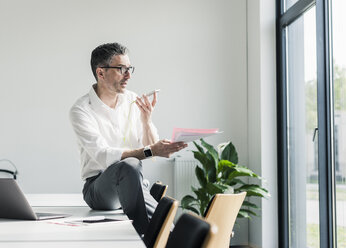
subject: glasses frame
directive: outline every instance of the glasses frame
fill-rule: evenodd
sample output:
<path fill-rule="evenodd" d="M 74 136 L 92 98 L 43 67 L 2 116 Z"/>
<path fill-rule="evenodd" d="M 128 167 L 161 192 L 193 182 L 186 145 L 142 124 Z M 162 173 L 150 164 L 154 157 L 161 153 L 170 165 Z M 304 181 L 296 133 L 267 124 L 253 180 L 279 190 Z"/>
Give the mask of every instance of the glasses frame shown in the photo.
<path fill-rule="evenodd" d="M 119 69 L 122 75 L 126 74 L 128 71 L 131 75 L 132 73 L 133 75 L 135 68 L 134 66 L 127 67 L 119 66 L 103 66 L 99 68 L 106 68 L 106 69 L 110 68 L 115 69 Z"/>

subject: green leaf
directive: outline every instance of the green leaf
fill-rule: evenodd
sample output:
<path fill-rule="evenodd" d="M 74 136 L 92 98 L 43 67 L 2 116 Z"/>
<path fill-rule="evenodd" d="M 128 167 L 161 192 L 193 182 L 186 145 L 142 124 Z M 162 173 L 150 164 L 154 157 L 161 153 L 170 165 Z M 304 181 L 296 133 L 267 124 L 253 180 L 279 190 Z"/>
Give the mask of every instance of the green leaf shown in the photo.
<path fill-rule="evenodd" d="M 195 145 L 199 152 L 204 154 L 205 153 L 203 148 L 194 141 L 193 140 L 194 145 Z"/>
<path fill-rule="evenodd" d="M 206 170 L 208 177 L 208 181 L 213 182 L 215 182 L 217 178 L 217 167 L 216 169 L 217 164 L 215 164 L 215 161 L 212 156 L 208 151 L 206 154 L 207 158 L 206 165 Z"/>
<path fill-rule="evenodd" d="M 184 209 L 189 210 L 197 214 L 198 215 L 200 215 L 199 211 L 195 208 L 191 206 L 188 206 L 188 207 Z"/>
<path fill-rule="evenodd" d="M 225 147 L 222 152 L 221 155 L 220 159 L 223 160 L 227 160 L 235 164 L 238 164 L 238 155 L 235 146 L 231 143 L 233 142 L 229 142 Z"/>
<path fill-rule="evenodd" d="M 200 162 L 203 167 L 205 173 L 209 172 L 208 171 L 207 165 L 209 162 L 206 154 L 195 151 L 193 151 L 194 157 L 196 159 Z"/>
<path fill-rule="evenodd" d="M 258 216 L 256 213 L 248 209 L 243 209 L 242 207 L 241 211 L 244 212 L 248 213 L 249 215 Z"/>
<path fill-rule="evenodd" d="M 257 178 L 258 176 L 258 175 L 254 173 L 254 172 L 247 168 L 243 166 L 238 166 L 238 165 L 232 168 L 235 170 L 229 174 L 228 179 L 228 180 L 232 180 L 236 177 L 245 176 L 253 177 Z"/>
<path fill-rule="evenodd" d="M 206 187 L 207 191 L 208 194 L 212 196 L 219 193 L 222 193 L 229 187 L 221 185 L 214 183 L 209 183 L 211 182 L 207 183 Z"/>
<path fill-rule="evenodd" d="M 242 209 L 240 209 L 238 213 L 237 218 L 247 218 L 251 219 L 250 215 L 247 213 L 249 212 L 247 212 Z"/>
<path fill-rule="evenodd" d="M 221 178 L 225 181 L 227 181 L 230 174 L 236 170 L 233 168 L 227 167 L 223 167 L 223 170 L 221 171 L 222 175 Z M 232 179 L 228 181 L 231 182 L 231 180 L 234 180 Z"/>
<path fill-rule="evenodd" d="M 256 208 L 254 209 L 259 209 L 259 207 L 255 204 L 248 201 L 244 201 L 242 205 L 242 206 L 247 207 Z"/>
<path fill-rule="evenodd" d="M 218 164 L 218 171 L 223 172 L 227 170 L 225 169 L 231 168 L 236 166 L 235 164 L 227 160 L 220 160 Z"/>
<path fill-rule="evenodd" d="M 207 183 L 207 179 L 203 170 L 198 166 L 196 166 L 195 171 L 195 173 L 200 185 L 204 188 Z"/>
<path fill-rule="evenodd" d="M 247 192 L 247 197 L 251 196 L 266 197 L 264 198 L 270 197 L 270 195 L 267 190 L 263 188 L 258 185 L 254 184 L 247 184 L 249 185 L 244 185 L 236 189 L 235 188 L 235 193 L 244 192 L 244 191 Z"/>
<path fill-rule="evenodd" d="M 198 203 L 201 205 L 206 204 L 209 202 L 209 198 L 210 198 L 208 195 L 207 190 L 206 188 L 202 188 L 196 189 L 192 187 L 193 188 L 193 192 L 196 194 Z"/>
<path fill-rule="evenodd" d="M 213 157 L 209 154 L 211 153 L 207 152 L 204 154 L 201 153 L 196 151 L 193 151 L 194 155 L 195 158 L 200 162 L 203 167 L 204 172 L 206 176 L 207 181 L 210 181 L 215 182 L 216 180 L 216 172 L 215 163 Z"/>
<path fill-rule="evenodd" d="M 215 162 L 215 168 L 218 164 L 219 158 L 217 150 L 211 145 L 206 142 L 202 139 L 201 138 L 201 143 L 207 150 L 211 155 L 213 158 Z"/>
<path fill-rule="evenodd" d="M 231 180 L 226 180 L 226 184 L 232 186 L 236 185 L 237 184 L 238 184 L 242 185 L 247 184 L 241 180 L 237 178 L 235 178 Z"/>
<path fill-rule="evenodd" d="M 181 201 L 181 206 L 184 210 L 185 209 L 190 206 L 197 204 L 198 204 L 197 199 L 190 195 L 187 195 L 183 197 Z"/>

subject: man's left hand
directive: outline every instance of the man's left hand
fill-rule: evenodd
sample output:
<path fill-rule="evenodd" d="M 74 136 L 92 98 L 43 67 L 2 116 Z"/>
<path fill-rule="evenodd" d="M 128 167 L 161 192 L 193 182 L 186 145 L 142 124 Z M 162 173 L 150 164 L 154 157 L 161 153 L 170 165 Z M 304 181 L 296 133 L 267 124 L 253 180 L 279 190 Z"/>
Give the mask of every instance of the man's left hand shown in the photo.
<path fill-rule="evenodd" d="M 151 103 L 146 95 L 143 95 L 140 99 L 137 95 L 136 104 L 141 112 L 141 120 L 143 124 L 144 125 L 149 124 L 151 121 L 151 115 L 153 111 L 157 101 L 156 91 L 153 96 L 153 99 Z"/>

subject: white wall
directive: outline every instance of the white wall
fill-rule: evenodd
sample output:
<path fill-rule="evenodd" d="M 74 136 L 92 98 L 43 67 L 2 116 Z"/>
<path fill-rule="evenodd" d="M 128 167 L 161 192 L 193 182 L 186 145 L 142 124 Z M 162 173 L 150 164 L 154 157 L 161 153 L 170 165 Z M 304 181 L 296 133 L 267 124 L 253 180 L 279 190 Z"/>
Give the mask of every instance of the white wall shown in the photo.
<path fill-rule="evenodd" d="M 1 72 L 0 109 L 1 118 L 0 127 L 0 158 L 8 158 L 16 164 L 19 170 L 19 182 L 26 193 L 79 193 L 82 186 L 77 148 L 68 118 L 69 108 L 77 98 L 87 93 L 94 80 L 89 66 L 90 54 L 93 48 L 102 43 L 117 41 L 129 47 L 131 60 L 136 69 L 128 87 L 140 94 L 156 88 L 160 88 L 159 101 L 153 118 L 162 138 L 170 138 L 173 127 L 213 128 L 218 127 L 225 133 L 207 140 L 214 144 L 230 140 L 235 143 L 239 153 L 241 163 L 247 164 L 247 100 L 246 63 L 246 2 L 242 0 L 219 0 L 216 4 L 214 0 L 168 1 L 92 1 L 78 0 L 74 1 L 14 0 L 12 1 L 0 1 L 0 68 Z M 167 167 L 169 163 L 146 166 L 145 173 L 150 179 L 171 178 L 171 168 Z M 191 156 L 190 151 L 180 153 L 184 156 Z"/>
<path fill-rule="evenodd" d="M 267 181 L 261 184 L 270 191 L 271 197 L 270 199 L 255 200 L 261 207 L 261 218 L 254 218 L 249 224 L 249 244 L 255 247 L 263 247 L 274 248 L 278 247 L 278 241 L 277 184 L 277 140 L 276 117 L 276 58 L 275 25 L 275 0 L 247 0 L 248 54 L 248 143 L 248 151 L 249 167 L 260 174 Z"/>
<path fill-rule="evenodd" d="M 20 1 L 16 0 L 8 1 L 0 0 L 0 68 L 1 72 L 0 109 L 0 158 L 8 158 L 16 164 L 20 172 L 19 182 L 26 193 L 80 193 L 82 185 L 75 138 L 68 119 L 69 108 L 77 98 L 87 93 L 94 80 L 89 66 L 90 54 L 93 48 L 102 43 L 117 41 L 129 47 L 131 61 L 137 68 L 128 87 L 140 94 L 156 88 L 161 88 L 159 102 L 155 110 L 154 120 L 162 138 L 171 138 L 172 127 L 219 128 L 225 133 L 207 140 L 214 144 L 230 140 L 237 146 L 241 163 L 249 166 L 267 179 L 272 198 L 262 201 L 262 218 L 256 218 L 250 222 L 249 231 L 245 222 L 236 238 L 241 244 L 248 243 L 261 247 L 275 247 L 277 221 L 276 171 L 275 60 L 275 0 L 198 0 L 154 1 L 76 0 L 72 1 L 62 0 L 48 1 L 42 0 Z M 173 191 L 172 161 L 159 159 L 155 161 L 144 161 L 144 174 L 152 181 L 161 180 L 170 185 L 169 194 Z M 185 151 L 179 155 L 191 157 L 191 152 Z"/>

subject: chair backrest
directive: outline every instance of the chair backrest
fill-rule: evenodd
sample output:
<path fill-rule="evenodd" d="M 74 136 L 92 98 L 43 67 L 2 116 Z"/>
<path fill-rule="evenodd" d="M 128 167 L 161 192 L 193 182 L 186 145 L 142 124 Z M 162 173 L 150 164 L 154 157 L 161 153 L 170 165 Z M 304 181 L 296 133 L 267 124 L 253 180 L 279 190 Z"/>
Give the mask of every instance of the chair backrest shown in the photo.
<path fill-rule="evenodd" d="M 230 239 L 233 227 L 239 211 L 244 200 L 246 196 L 246 191 L 238 194 L 216 194 L 211 201 L 208 207 L 205 215 L 205 219 L 210 223 L 215 224 L 218 228 L 217 239 L 217 243 L 218 243 L 216 247 L 229 247 Z"/>
<path fill-rule="evenodd" d="M 185 212 L 179 219 L 175 227 L 168 240 L 166 248 L 177 248 L 175 247 L 184 248 L 213 248 L 217 246 L 214 246 L 215 239 L 217 232 L 217 227 L 214 225 L 207 222 L 201 218 L 196 215 L 189 214 Z"/>
<path fill-rule="evenodd" d="M 7 159 L 0 159 L 0 163 L 6 162 L 4 163 L 11 164 L 9 165 L 13 168 L 8 168 L 8 166 L 4 167 L 1 166 L 0 169 L 0 178 L 10 178 L 17 179 L 18 170 L 13 162 Z"/>
<path fill-rule="evenodd" d="M 150 193 L 157 202 L 159 202 L 161 198 L 165 196 L 168 186 L 161 183 L 161 182 L 157 182 L 153 184 L 150 190 Z"/>
<path fill-rule="evenodd" d="M 144 235 L 143 240 L 146 246 L 149 248 L 153 247 L 158 248 L 165 247 L 167 242 L 171 227 L 177 211 L 178 206 L 178 202 L 174 199 L 167 197 L 163 197 L 159 202 L 151 219 L 147 230 Z"/>

